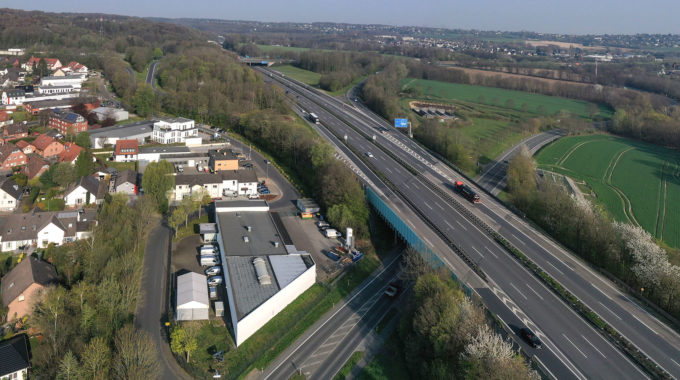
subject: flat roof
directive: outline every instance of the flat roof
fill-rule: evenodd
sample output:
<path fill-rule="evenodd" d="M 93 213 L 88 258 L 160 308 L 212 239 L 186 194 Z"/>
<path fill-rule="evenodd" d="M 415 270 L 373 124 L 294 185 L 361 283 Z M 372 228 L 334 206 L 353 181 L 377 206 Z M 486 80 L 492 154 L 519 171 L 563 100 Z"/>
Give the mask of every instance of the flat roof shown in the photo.
<path fill-rule="evenodd" d="M 225 256 L 251 256 L 274 255 L 283 255 L 287 254 L 283 241 L 268 211 L 228 211 L 226 212 L 217 212 L 217 217 L 219 221 L 220 231 L 222 241 L 226 247 L 222 247 Z M 244 242 L 244 237 L 248 237 L 248 242 Z M 278 242 L 278 247 L 273 243 Z"/>
<path fill-rule="evenodd" d="M 145 121 L 108 127 L 105 127 L 94 130 L 88 131 L 91 139 L 106 137 L 128 137 L 137 135 L 152 134 L 153 130 L 153 120 L 149 121 Z"/>
<path fill-rule="evenodd" d="M 192 153 L 188 147 L 184 146 L 154 146 L 152 147 L 144 147 L 140 148 L 140 154 L 165 154 L 163 155 L 172 154 L 181 154 L 179 153 L 191 154 Z"/>
<path fill-rule="evenodd" d="M 275 277 L 271 264 L 267 256 L 248 256 L 234 257 L 228 256 L 226 259 L 226 269 L 228 272 L 233 295 L 233 300 L 235 305 L 237 320 L 241 320 L 247 315 L 277 293 L 280 289 L 277 281 L 272 281 L 267 285 L 260 284 L 257 277 L 253 260 L 257 257 L 262 257 L 265 262 L 267 271 L 269 275 Z"/>

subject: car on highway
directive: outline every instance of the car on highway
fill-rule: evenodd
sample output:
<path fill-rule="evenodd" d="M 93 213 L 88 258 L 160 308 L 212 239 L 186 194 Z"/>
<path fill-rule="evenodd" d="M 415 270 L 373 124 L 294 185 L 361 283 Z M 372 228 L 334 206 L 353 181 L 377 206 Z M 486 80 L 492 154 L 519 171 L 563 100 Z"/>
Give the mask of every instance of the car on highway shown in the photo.
<path fill-rule="evenodd" d="M 207 282 L 209 286 L 216 286 L 222 284 L 223 280 L 221 276 L 211 276 L 213 277 L 209 277 Z"/>
<path fill-rule="evenodd" d="M 525 327 L 520 329 L 520 336 L 531 346 L 535 348 L 540 349 L 542 348 L 542 344 L 539 338 L 529 329 Z"/>
<path fill-rule="evenodd" d="M 216 275 L 221 274 L 221 267 L 219 266 L 214 266 L 207 269 L 206 268 L 205 274 L 208 276 L 212 276 Z"/>
<path fill-rule="evenodd" d="M 375 156 L 370 152 L 366 152 L 365 154 L 368 158 L 372 158 Z"/>
<path fill-rule="evenodd" d="M 384 294 L 389 297 L 394 297 L 398 294 L 399 290 L 399 287 L 396 281 L 395 281 L 388 283 L 388 286 L 385 291 Z"/>

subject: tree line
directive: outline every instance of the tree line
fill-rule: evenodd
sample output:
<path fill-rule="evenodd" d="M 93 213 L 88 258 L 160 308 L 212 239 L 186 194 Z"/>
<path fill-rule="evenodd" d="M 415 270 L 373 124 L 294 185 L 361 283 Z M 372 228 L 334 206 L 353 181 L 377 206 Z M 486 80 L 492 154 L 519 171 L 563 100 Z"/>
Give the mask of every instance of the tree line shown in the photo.
<path fill-rule="evenodd" d="M 142 197 L 131 206 L 127 205 L 127 197 L 119 195 L 108 196 L 97 216 L 98 224 L 92 232 L 92 237 L 59 247 L 49 246 L 43 257 L 55 266 L 59 277 L 59 285 L 47 289 L 42 300 L 35 305 L 27 324 L 41 333 L 42 339 L 33 347 L 32 376 L 37 379 L 67 379 L 154 378 L 158 376 L 157 350 L 147 333 L 133 329 L 132 318 L 136 305 L 141 273 L 144 243 L 156 206 L 151 198 Z"/>
<path fill-rule="evenodd" d="M 548 181 L 537 182 L 534 160 L 526 150 L 510 161 L 508 169 L 507 183 L 511 202 L 558 241 L 584 259 L 616 277 L 634 289 L 644 288 L 644 295 L 651 301 L 676 318 L 680 316 L 680 267 L 669 263 L 668 255 L 644 229 L 623 223 L 612 222 L 604 212 L 586 201 L 575 201 L 559 186 Z"/>
<path fill-rule="evenodd" d="M 434 271 L 416 251 L 409 249 L 406 254 L 403 277 L 414 284 L 413 289 L 397 330 L 398 337 L 403 351 L 403 357 L 395 359 L 405 361 L 411 378 L 454 379 L 539 379 L 539 375 L 528 367 L 527 362 L 513 348 L 512 343 L 505 340 L 488 325 L 484 309 L 470 300 L 453 281 L 449 272 L 444 270 Z"/>

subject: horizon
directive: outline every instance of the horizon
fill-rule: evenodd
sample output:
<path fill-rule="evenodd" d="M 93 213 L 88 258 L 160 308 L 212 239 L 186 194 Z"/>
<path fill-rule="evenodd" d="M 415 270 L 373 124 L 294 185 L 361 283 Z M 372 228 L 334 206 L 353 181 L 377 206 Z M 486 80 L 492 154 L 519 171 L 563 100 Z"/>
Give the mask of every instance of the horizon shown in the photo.
<path fill-rule="evenodd" d="M 299 0 L 283 4 L 270 0 L 259 1 L 256 7 L 248 4 L 203 0 L 194 3 L 191 9 L 186 10 L 181 1 L 173 0 L 161 3 L 157 0 L 141 4 L 128 0 L 122 0 L 115 3 L 98 4 L 80 0 L 56 4 L 40 0 L 27 0 L 14 9 L 55 13 L 92 13 L 149 18 L 182 19 L 195 19 L 273 23 L 333 23 L 363 25 L 383 25 L 397 27 L 440 28 L 454 30 L 489 31 L 511 33 L 528 32 L 540 34 L 561 34 L 574 36 L 593 35 L 680 34 L 680 26 L 673 15 L 680 13 L 680 3 L 665 4 L 660 0 L 644 4 L 632 3 L 622 7 L 620 2 L 609 0 L 594 4 L 585 0 L 575 0 L 566 5 L 555 2 L 509 4 L 498 0 L 483 0 L 475 4 L 448 2 L 437 0 L 419 6 L 416 13 L 411 4 L 403 0 L 392 2 L 381 0 L 368 4 L 355 0 L 325 5 L 324 10 L 311 1 Z M 581 11 L 585 7 L 590 8 L 588 12 Z M 647 16 L 641 20 L 640 14 Z"/>

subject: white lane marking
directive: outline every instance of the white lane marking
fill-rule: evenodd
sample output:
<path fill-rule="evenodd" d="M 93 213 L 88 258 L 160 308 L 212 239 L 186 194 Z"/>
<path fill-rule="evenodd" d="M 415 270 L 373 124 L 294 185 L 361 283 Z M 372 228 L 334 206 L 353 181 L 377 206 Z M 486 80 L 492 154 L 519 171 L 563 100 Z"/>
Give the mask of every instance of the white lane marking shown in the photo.
<path fill-rule="evenodd" d="M 523 245 L 526 246 L 526 243 L 522 240 L 524 239 L 519 239 L 517 236 L 512 233 L 510 233 L 511 236 L 517 240 Z"/>
<path fill-rule="evenodd" d="M 435 205 L 443 211 L 444 211 L 444 208 L 437 202 L 435 202 Z"/>
<path fill-rule="evenodd" d="M 541 365 L 542 369 L 544 369 L 550 374 L 553 379 L 557 379 L 557 377 L 550 371 L 546 365 L 542 363 L 542 361 L 537 357 L 539 356 L 533 356 L 533 360 L 534 359 Z"/>
<path fill-rule="evenodd" d="M 482 253 L 478 250 L 477 249 L 476 247 L 472 247 L 473 250 L 483 258 L 484 257 Z"/>
<path fill-rule="evenodd" d="M 384 168 L 389 172 L 393 174 L 392 170 L 388 167 Z"/>
<path fill-rule="evenodd" d="M 603 307 L 613 315 L 620 320 L 622 320 L 622 318 L 615 313 L 602 303 L 603 302 L 598 301 L 602 307 Z"/>
<path fill-rule="evenodd" d="M 418 184 L 414 182 L 412 185 L 417 189 L 420 189 L 418 185 L 416 185 Z"/>
<path fill-rule="evenodd" d="M 398 261 L 399 256 L 395 256 L 390 263 L 387 264 L 378 274 L 365 284 L 351 297 L 340 307 L 327 319 L 311 334 L 294 349 L 286 358 L 277 365 L 269 375 L 265 376 L 265 379 L 269 378 L 272 374 L 278 370 L 281 366 L 289 360 L 291 356 L 297 352 L 299 348 L 303 346 L 310 339 L 341 311 L 355 298 L 360 295 L 363 291 L 375 281 L 391 266 Z"/>
<path fill-rule="evenodd" d="M 528 285 L 530 284 L 526 284 L 527 288 L 528 288 L 535 294 L 543 301 L 544 300 L 542 296 L 537 293 L 533 288 Z"/>
<path fill-rule="evenodd" d="M 603 357 L 606 359 L 606 356 L 590 342 L 590 341 L 585 338 L 585 336 L 581 335 L 583 339 L 584 340 Z"/>
<path fill-rule="evenodd" d="M 546 260 L 547 264 L 554 268 L 557 271 L 561 274 L 564 275 L 564 273 L 549 261 Z"/>
<path fill-rule="evenodd" d="M 602 294 L 606 297 L 611 300 L 611 297 L 610 296 L 606 294 L 600 289 L 595 285 L 591 283 L 589 284 L 596 289 Z"/>
<path fill-rule="evenodd" d="M 495 316 L 506 326 L 507 329 L 508 327 L 508 330 L 511 330 L 508 324 L 498 315 Z"/>
<path fill-rule="evenodd" d="M 524 298 L 526 299 L 524 300 L 528 300 L 528 298 L 512 283 L 510 283 L 511 286 Z"/>
<path fill-rule="evenodd" d="M 563 333 L 562 332 L 562 336 L 573 345 L 576 350 L 577 350 L 585 357 L 583 358 L 587 358 L 587 357 L 572 341 Z"/>
<path fill-rule="evenodd" d="M 673 363 L 674 363 L 680 367 L 680 364 L 673 359 L 671 357 L 671 361 L 673 361 Z"/>
<path fill-rule="evenodd" d="M 425 205 L 431 210 L 433 210 L 433 208 L 429 205 L 430 204 L 426 202 Z"/>
<path fill-rule="evenodd" d="M 401 184 L 404 186 L 405 186 L 405 187 L 410 189 L 409 185 L 405 183 Z"/>
<path fill-rule="evenodd" d="M 645 323 L 638 318 L 638 317 L 631 313 L 630 315 L 643 325 L 646 327 L 655 334 L 658 335 L 659 335 L 655 330 L 650 327 Z"/>
<path fill-rule="evenodd" d="M 449 222 L 445 220 L 445 222 L 449 227 L 451 229 L 455 229 Z"/>
<path fill-rule="evenodd" d="M 422 238 L 430 247 L 434 247 L 434 246 L 426 237 L 422 236 Z"/>
<path fill-rule="evenodd" d="M 498 259 L 498 256 L 492 251 L 487 247 L 486 246 L 484 247 L 492 256 L 493 254 L 494 258 Z"/>
<path fill-rule="evenodd" d="M 456 219 L 456 223 L 462 228 L 466 231 L 467 231 L 467 228 L 462 224 L 458 221 Z"/>

